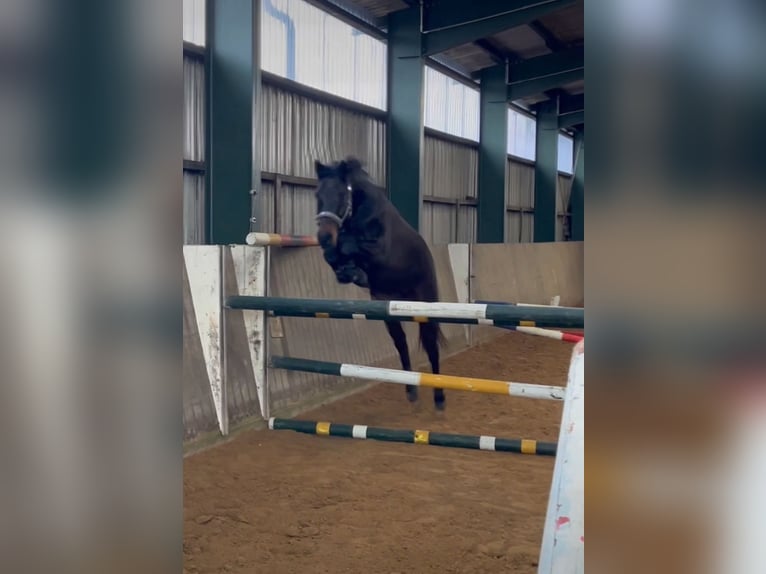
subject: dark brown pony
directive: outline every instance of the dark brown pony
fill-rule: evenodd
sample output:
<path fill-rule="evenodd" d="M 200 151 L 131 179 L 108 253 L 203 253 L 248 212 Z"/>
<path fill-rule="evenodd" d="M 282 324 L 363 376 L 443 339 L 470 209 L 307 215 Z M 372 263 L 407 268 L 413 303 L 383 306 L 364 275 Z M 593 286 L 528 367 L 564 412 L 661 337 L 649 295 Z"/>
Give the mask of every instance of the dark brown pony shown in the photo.
<path fill-rule="evenodd" d="M 318 240 L 323 250 L 324 258 L 334 271 L 339 282 L 352 283 L 369 290 L 372 299 L 432 302 L 438 301 L 438 289 L 434 261 L 425 241 L 403 218 L 388 200 L 384 190 L 373 183 L 356 158 L 350 158 L 330 165 L 314 162 L 319 183 L 316 194 L 318 205 Z M 439 374 L 439 344 L 443 339 L 438 323 L 419 323 L 420 341 L 427 354 L 433 373 Z M 386 321 L 386 327 L 398 353 L 403 370 L 411 370 L 411 361 L 405 332 L 400 322 Z M 434 392 L 434 402 L 437 409 L 443 409 L 445 405 L 444 389 L 436 388 Z M 410 401 L 418 400 L 417 386 L 407 385 L 406 394 Z"/>

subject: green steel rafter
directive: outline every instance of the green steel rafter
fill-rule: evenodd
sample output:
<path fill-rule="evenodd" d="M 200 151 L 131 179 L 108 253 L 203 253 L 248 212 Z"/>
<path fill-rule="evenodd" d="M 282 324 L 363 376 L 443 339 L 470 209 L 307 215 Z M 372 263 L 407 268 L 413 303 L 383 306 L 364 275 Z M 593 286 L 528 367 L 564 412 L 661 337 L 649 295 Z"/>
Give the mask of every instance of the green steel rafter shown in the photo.
<path fill-rule="evenodd" d="M 508 65 L 508 78 L 507 99 L 511 101 L 535 95 L 584 78 L 584 48 L 580 46 L 560 52 L 534 58 L 513 64 Z"/>
<path fill-rule="evenodd" d="M 516 60 L 516 55 L 511 53 L 497 45 L 491 38 L 484 38 L 475 41 L 474 44 L 488 53 L 495 63 L 499 64 L 503 64 L 509 60 Z"/>
<path fill-rule="evenodd" d="M 562 51 L 566 48 L 562 43 L 543 23 L 538 20 L 529 23 L 529 27 L 545 42 L 547 48 L 554 52 Z"/>
<path fill-rule="evenodd" d="M 410 225 L 419 231 L 422 200 L 422 165 L 424 129 L 423 123 L 424 60 L 420 48 L 420 8 L 416 6 L 408 9 L 391 13 L 388 20 L 388 114 L 387 137 L 387 185 L 391 201 Z"/>
<path fill-rule="evenodd" d="M 480 113 L 479 171 L 478 178 L 477 237 L 478 243 L 503 243 L 505 239 L 505 191 L 507 164 L 507 143 L 508 107 L 505 98 L 505 64 L 483 69 L 481 75 Z"/>
<path fill-rule="evenodd" d="M 585 123 L 585 114 L 584 110 L 580 110 L 582 111 L 577 111 L 566 114 L 560 114 L 558 120 L 558 125 L 560 129 L 575 127 L 573 126 L 581 125 Z"/>
<path fill-rule="evenodd" d="M 584 94 L 575 95 L 561 94 L 559 101 L 559 114 L 563 116 L 564 115 L 577 112 L 584 111 L 585 107 L 585 98 Z"/>
<path fill-rule="evenodd" d="M 549 4 L 558 0 L 482 0 L 471 2 L 463 0 L 432 0 L 425 3 L 422 30 L 425 34 L 499 16 L 536 4 Z"/>
<path fill-rule="evenodd" d="M 584 94 L 575 95 L 561 94 L 559 98 L 559 128 L 569 128 L 580 125 L 585 123 L 585 98 Z"/>
<path fill-rule="evenodd" d="M 511 102 L 539 94 L 544 93 L 546 90 L 583 79 L 583 70 L 579 69 L 538 78 L 518 83 L 513 85 L 509 85 L 507 91 L 507 99 Z"/>
<path fill-rule="evenodd" d="M 437 4 L 423 11 L 423 54 L 430 55 L 440 52 L 490 36 L 508 29 L 528 23 L 540 17 L 574 3 L 574 0 L 484 0 L 480 2 L 466 2 L 462 0 L 442 0 Z"/>
<path fill-rule="evenodd" d="M 534 242 L 552 242 L 556 240 L 557 205 L 558 153 L 558 98 L 540 103 L 537 107 L 536 136 L 536 158 L 535 165 L 534 198 L 535 203 L 533 236 Z"/>
<path fill-rule="evenodd" d="M 509 65 L 509 81 L 511 85 L 573 70 L 582 70 L 584 66 L 584 46 L 579 46 L 566 50 L 529 59 Z"/>

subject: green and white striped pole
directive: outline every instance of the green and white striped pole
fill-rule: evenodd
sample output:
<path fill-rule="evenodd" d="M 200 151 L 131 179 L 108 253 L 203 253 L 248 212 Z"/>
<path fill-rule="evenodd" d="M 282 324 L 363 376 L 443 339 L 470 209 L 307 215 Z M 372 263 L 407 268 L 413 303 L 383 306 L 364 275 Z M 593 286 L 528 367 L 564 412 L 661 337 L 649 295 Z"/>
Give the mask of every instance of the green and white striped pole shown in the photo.
<path fill-rule="evenodd" d="M 509 439 L 486 435 L 466 435 L 434 432 L 423 430 L 404 430 L 317 421 L 270 418 L 269 423 L 269 430 L 290 430 L 310 434 L 382 441 L 432 445 L 437 446 L 538 455 L 556 456 L 556 443 L 542 442 L 529 439 Z"/>
<path fill-rule="evenodd" d="M 584 328 L 584 309 L 580 308 L 527 305 L 517 306 L 494 304 L 469 304 L 433 302 L 347 300 L 305 299 L 247 296 L 231 296 L 226 299 L 226 307 L 233 309 L 245 309 L 266 311 L 273 316 L 399 321 L 429 322 L 531 327 Z"/>

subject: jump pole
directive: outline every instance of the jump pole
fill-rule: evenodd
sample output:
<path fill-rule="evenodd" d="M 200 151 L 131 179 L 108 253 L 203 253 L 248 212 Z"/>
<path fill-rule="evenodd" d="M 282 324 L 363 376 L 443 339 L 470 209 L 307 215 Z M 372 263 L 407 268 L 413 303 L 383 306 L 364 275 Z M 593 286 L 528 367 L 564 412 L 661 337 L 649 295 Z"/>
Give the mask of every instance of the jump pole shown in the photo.
<path fill-rule="evenodd" d="M 584 570 L 584 341 L 574 346 L 570 364 L 555 462 L 544 528 L 538 574 L 582 574 Z"/>
<path fill-rule="evenodd" d="M 271 356 L 271 364 L 273 368 L 369 380 L 381 382 L 465 391 L 549 400 L 563 400 L 565 391 L 564 387 L 531 384 L 433 374 L 348 364 L 279 356 Z"/>
<path fill-rule="evenodd" d="M 558 330 L 545 329 L 536 327 L 527 327 L 513 326 L 497 325 L 498 327 L 519 332 L 526 334 L 548 338 L 572 343 L 576 343 L 583 340 L 583 336 L 565 332 Z"/>
<path fill-rule="evenodd" d="M 469 304 L 438 302 L 433 303 L 402 301 L 304 299 L 246 296 L 233 296 L 226 299 L 226 307 L 234 309 L 266 310 L 273 316 L 283 316 L 394 321 L 436 322 L 467 324 L 502 325 L 528 327 L 561 327 L 584 328 L 584 308 L 537 306 L 519 306 L 488 304 Z"/>
<path fill-rule="evenodd" d="M 250 232 L 246 237 L 246 245 L 257 246 L 301 247 L 317 246 L 318 242 L 317 238 L 313 236 L 287 235 L 258 232 Z"/>
<path fill-rule="evenodd" d="M 315 421 L 269 418 L 269 430 L 289 430 L 309 434 L 405 443 L 424 444 L 436 446 L 505 452 L 510 452 L 533 455 L 556 456 L 556 443 L 544 442 L 528 439 L 509 439 L 483 435 L 465 435 L 433 432 L 425 430 L 403 430 Z"/>

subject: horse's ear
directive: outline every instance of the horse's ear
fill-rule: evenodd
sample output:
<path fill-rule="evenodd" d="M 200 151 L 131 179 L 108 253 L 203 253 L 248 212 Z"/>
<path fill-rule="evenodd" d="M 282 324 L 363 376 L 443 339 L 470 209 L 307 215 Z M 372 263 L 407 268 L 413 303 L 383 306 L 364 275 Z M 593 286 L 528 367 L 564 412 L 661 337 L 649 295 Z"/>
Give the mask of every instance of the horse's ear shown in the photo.
<path fill-rule="evenodd" d="M 329 172 L 332 171 L 330 167 L 323 164 L 318 160 L 315 160 L 315 172 L 318 179 L 321 179 L 328 176 Z"/>
<path fill-rule="evenodd" d="M 346 164 L 346 168 L 348 173 L 352 173 L 363 170 L 363 166 L 360 160 L 352 156 L 348 156 L 344 162 Z"/>

